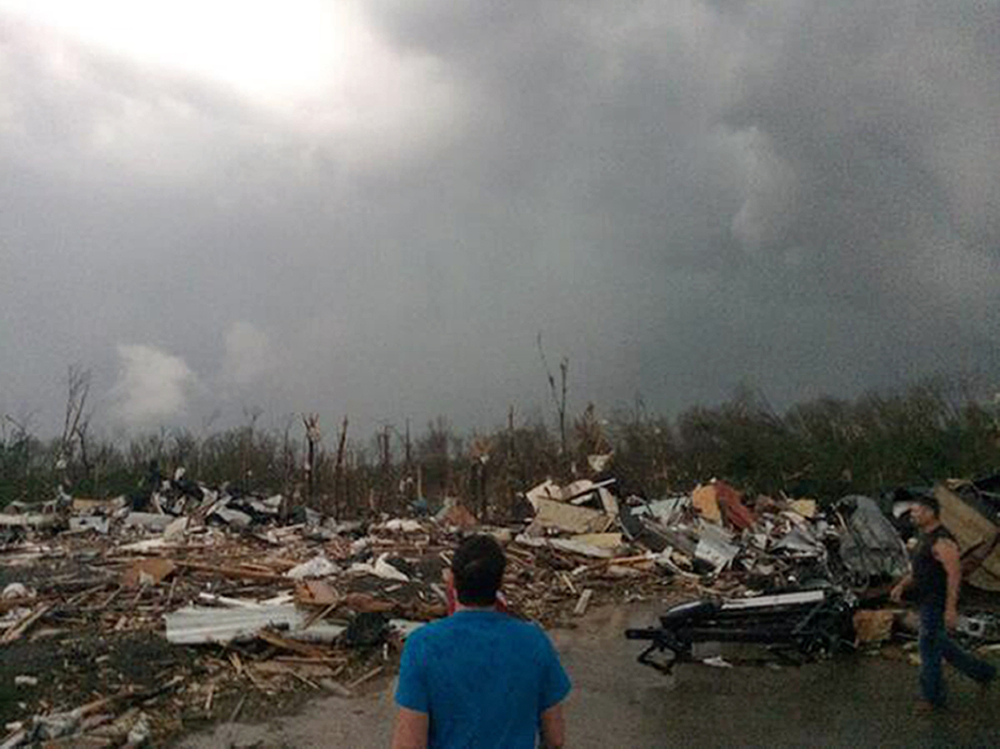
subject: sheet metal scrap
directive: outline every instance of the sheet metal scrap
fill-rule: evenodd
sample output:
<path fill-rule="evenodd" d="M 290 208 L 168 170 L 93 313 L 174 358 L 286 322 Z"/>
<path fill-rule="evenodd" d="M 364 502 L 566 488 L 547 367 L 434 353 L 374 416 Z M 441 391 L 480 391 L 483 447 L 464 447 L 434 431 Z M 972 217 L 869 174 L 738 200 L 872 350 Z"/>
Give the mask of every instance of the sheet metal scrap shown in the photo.
<path fill-rule="evenodd" d="M 909 557 L 899 534 L 891 522 L 882 512 L 872 498 L 852 494 L 840 500 L 834 508 L 841 525 L 839 556 L 844 566 L 860 580 L 869 582 L 872 578 L 897 579 L 909 571 Z"/>

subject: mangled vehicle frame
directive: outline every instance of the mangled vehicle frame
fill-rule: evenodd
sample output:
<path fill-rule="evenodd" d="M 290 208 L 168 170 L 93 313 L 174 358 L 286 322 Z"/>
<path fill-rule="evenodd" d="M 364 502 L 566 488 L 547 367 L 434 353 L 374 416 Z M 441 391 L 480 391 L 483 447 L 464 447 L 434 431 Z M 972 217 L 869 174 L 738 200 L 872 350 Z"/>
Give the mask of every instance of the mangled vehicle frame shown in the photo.
<path fill-rule="evenodd" d="M 661 616 L 659 626 L 625 630 L 626 639 L 648 641 L 649 645 L 637 658 L 638 662 L 669 674 L 677 663 L 694 661 L 694 644 L 709 642 L 760 644 L 795 652 L 805 656 L 836 653 L 851 637 L 852 598 L 832 589 L 787 593 L 743 599 L 723 600 L 704 599 L 677 605 Z"/>

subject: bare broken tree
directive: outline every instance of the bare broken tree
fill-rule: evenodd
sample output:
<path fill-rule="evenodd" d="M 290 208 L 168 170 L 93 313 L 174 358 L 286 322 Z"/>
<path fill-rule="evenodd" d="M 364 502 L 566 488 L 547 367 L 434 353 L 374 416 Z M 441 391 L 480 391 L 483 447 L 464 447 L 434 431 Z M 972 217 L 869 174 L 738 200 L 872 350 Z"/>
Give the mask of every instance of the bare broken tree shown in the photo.
<path fill-rule="evenodd" d="M 249 407 L 243 406 L 243 413 L 247 423 L 243 430 L 240 442 L 240 484 L 245 490 L 249 490 L 253 473 L 251 465 L 256 438 L 255 434 L 256 424 L 263 412 L 262 408 L 258 406 Z"/>
<path fill-rule="evenodd" d="M 307 480 L 307 503 L 311 505 L 314 493 L 316 461 L 316 448 L 321 439 L 321 433 L 319 427 L 319 415 L 314 413 L 312 414 L 303 414 L 302 417 L 306 432 L 307 448 L 307 459 L 305 467 Z"/>
<path fill-rule="evenodd" d="M 221 417 L 221 411 L 215 408 L 211 413 L 202 418 L 200 432 L 197 439 L 197 448 L 195 452 L 195 476 L 201 476 L 203 468 L 204 445 L 209 438 L 209 431 L 214 423 Z"/>
<path fill-rule="evenodd" d="M 296 467 L 296 447 L 295 442 L 291 435 L 291 431 L 296 419 L 296 414 L 292 413 L 286 416 L 284 420 L 281 435 L 281 480 L 282 492 L 290 497 L 293 493 Z"/>
<path fill-rule="evenodd" d="M 506 442 L 507 452 L 505 461 L 506 475 L 506 489 L 505 494 L 507 516 L 512 516 L 516 500 L 516 489 L 519 485 L 516 468 L 517 462 L 517 450 L 515 424 L 515 412 L 514 405 L 510 404 L 508 409 L 507 424 L 507 438 Z"/>
<path fill-rule="evenodd" d="M 67 398 L 63 432 L 59 444 L 59 448 L 56 457 L 56 469 L 68 471 L 75 455 L 77 445 L 79 445 L 83 455 L 85 472 L 89 475 L 90 471 L 89 462 L 86 450 L 86 438 L 90 417 L 89 413 L 85 415 L 86 402 L 88 397 L 91 379 L 90 370 L 85 370 L 76 364 L 68 366 L 67 381 Z"/>
<path fill-rule="evenodd" d="M 560 456 L 566 456 L 567 452 L 566 427 L 566 408 L 567 386 L 568 357 L 563 357 L 559 364 L 561 379 L 560 388 L 557 392 L 556 382 L 546 358 L 542 344 L 542 334 L 540 330 L 537 336 L 537 345 L 550 388 L 550 393 L 556 408 L 559 423 L 560 443 Z"/>
<path fill-rule="evenodd" d="M 31 423 L 35 416 L 35 412 L 21 413 L 18 418 L 5 413 L 0 423 L 0 509 L 13 499 L 24 500 L 29 494 L 29 488 L 33 483 L 33 440 L 31 432 Z M 7 423 L 14 427 L 8 434 Z"/>
<path fill-rule="evenodd" d="M 407 418 L 405 424 L 404 453 L 404 458 L 403 497 L 407 506 L 409 506 L 416 500 L 418 495 L 417 486 L 414 476 L 414 470 L 413 455 L 410 425 L 410 419 Z"/>
<path fill-rule="evenodd" d="M 348 426 L 348 418 L 345 414 L 343 421 L 339 437 L 334 472 L 334 518 L 339 521 L 342 505 L 345 501 L 346 497 L 346 488 L 344 478 L 344 465 L 346 441 Z"/>
<path fill-rule="evenodd" d="M 378 497 L 378 506 L 372 509 L 376 512 L 386 506 L 392 497 L 392 467 L 391 434 L 394 430 L 391 424 L 386 423 L 377 435 L 380 460 L 379 479 L 380 491 Z"/>

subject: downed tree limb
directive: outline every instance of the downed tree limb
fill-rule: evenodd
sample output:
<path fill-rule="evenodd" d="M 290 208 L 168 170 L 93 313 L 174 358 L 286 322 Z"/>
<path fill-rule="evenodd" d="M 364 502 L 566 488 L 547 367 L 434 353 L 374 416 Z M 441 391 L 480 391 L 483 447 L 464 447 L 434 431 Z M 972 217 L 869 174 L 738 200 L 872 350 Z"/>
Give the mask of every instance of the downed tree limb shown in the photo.
<path fill-rule="evenodd" d="M 281 649 L 301 655 L 309 657 L 320 658 L 327 655 L 326 651 L 301 642 L 283 637 L 267 629 L 262 629 L 257 633 L 257 637 L 267 643 Z"/>
<path fill-rule="evenodd" d="M 247 579 L 274 582 L 279 581 L 289 583 L 289 579 L 279 574 L 241 568 L 218 566 L 210 564 L 184 561 L 177 561 L 176 566 L 183 569 L 216 574 L 225 577 L 240 579 Z"/>
<path fill-rule="evenodd" d="M 353 690 L 362 684 L 368 681 L 378 675 L 384 670 L 384 666 L 380 665 L 356 679 L 347 685 L 348 689 Z"/>
<path fill-rule="evenodd" d="M 4 600 L 0 600 L 0 614 L 1 614 L 13 609 L 30 607 L 38 603 L 38 597 L 19 597 Z"/>
<path fill-rule="evenodd" d="M 585 613 L 593 594 L 593 590 L 587 587 L 581 594 L 573 612 L 577 616 L 581 616 Z"/>
<path fill-rule="evenodd" d="M 53 608 L 53 604 L 44 604 L 37 610 L 23 619 L 16 625 L 5 633 L 0 639 L 0 644 L 5 645 L 17 640 L 25 634 L 32 625 L 40 619 Z"/>
<path fill-rule="evenodd" d="M 610 558 L 586 565 L 581 566 L 574 570 L 569 574 L 576 576 L 589 572 L 612 566 L 628 566 L 645 562 L 654 562 L 654 558 L 647 554 L 626 557 Z"/>

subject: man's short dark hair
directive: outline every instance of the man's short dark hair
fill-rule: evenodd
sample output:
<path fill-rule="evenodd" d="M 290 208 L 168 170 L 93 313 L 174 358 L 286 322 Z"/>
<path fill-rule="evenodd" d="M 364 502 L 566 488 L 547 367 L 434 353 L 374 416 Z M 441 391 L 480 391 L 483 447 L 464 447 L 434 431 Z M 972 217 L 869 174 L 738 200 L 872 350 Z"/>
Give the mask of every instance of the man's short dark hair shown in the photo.
<path fill-rule="evenodd" d="M 915 503 L 928 508 L 936 518 L 940 518 L 940 504 L 937 498 L 928 494 L 918 494 L 914 499 Z"/>
<path fill-rule="evenodd" d="M 463 540 L 454 554 L 451 566 L 458 600 L 461 604 L 471 606 L 489 606 L 494 604 L 501 584 L 506 565 L 505 555 L 499 544 L 492 536 L 477 534 Z"/>

